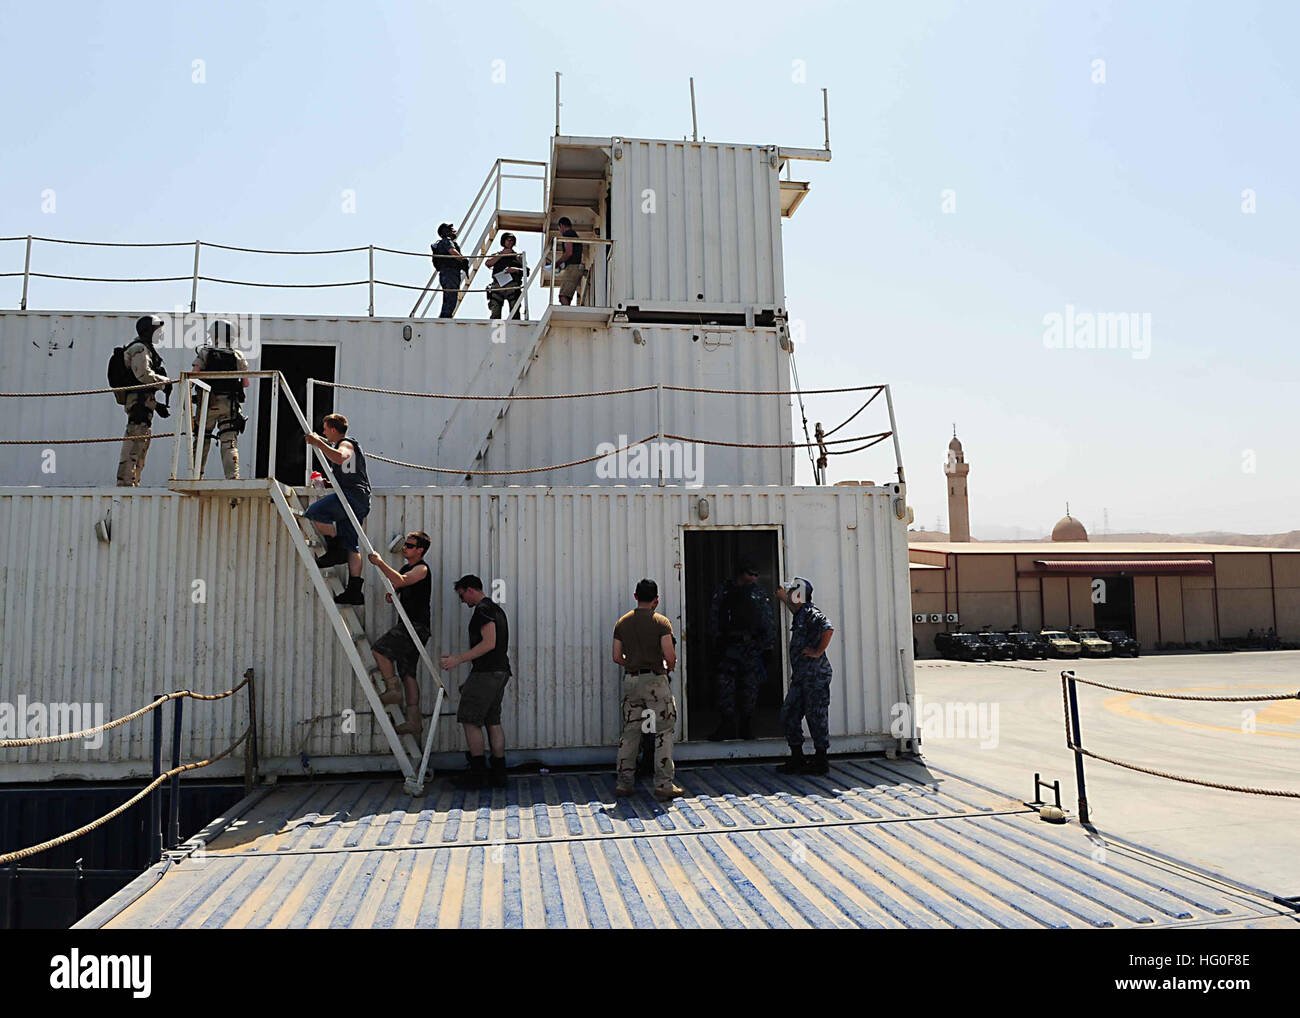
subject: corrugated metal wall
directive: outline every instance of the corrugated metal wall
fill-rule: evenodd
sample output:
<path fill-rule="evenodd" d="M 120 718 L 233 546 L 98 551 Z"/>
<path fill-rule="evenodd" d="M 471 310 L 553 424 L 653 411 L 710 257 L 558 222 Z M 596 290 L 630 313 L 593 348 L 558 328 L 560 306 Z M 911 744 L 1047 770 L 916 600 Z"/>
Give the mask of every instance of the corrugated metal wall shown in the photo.
<path fill-rule="evenodd" d="M 515 679 L 508 688 L 504 718 L 512 751 L 613 746 L 618 732 L 619 671 L 608 661 L 610 632 L 643 575 L 660 580 L 664 611 L 681 631 L 682 527 L 774 526 L 782 536 L 782 568 L 814 579 L 818 601 L 838 630 L 830 652 L 835 674 L 830 721 L 833 736 L 886 732 L 890 707 L 910 690 L 911 638 L 904 531 L 891 514 L 889 489 L 485 489 L 461 490 L 411 489 L 378 493 L 366 529 L 378 546 L 398 532 L 421 528 L 431 535 L 435 593 L 432 657 L 466 648 L 468 612 L 450 593 L 451 582 L 468 571 L 497 586 L 510 620 Z M 118 717 L 146 703 L 158 691 L 188 687 L 208 691 L 230 688 L 248 666 L 257 669 L 263 758 L 386 756 L 387 751 L 294 550 L 268 500 L 192 497 L 164 491 L 1 491 L 0 495 L 0 702 L 104 702 L 106 717 Z M 144 774 L 150 758 L 148 723 L 132 723 L 111 731 L 98 751 L 77 743 L 4 753 L 0 781 L 122 774 L 121 760 Z M 245 700 L 187 704 L 185 759 L 197 759 L 225 747 L 245 726 Z M 391 624 L 391 610 L 372 592 L 367 605 L 367 631 L 376 635 Z M 460 728 L 446 719 L 435 750 L 461 749 Z M 97 543 L 93 523 L 112 510 L 112 543 Z M 708 523 L 698 522 L 696 507 L 701 496 L 709 501 Z M 204 580 L 206 601 L 195 604 L 195 580 Z M 345 709 L 356 709 L 354 732 L 342 722 Z"/>
<path fill-rule="evenodd" d="M 496 422 L 496 402 L 419 399 L 340 391 L 336 407 L 351 418 L 362 446 L 403 461 L 459 469 L 469 465 L 489 430 L 495 431 L 486 469 L 513 469 L 567 462 L 595 455 L 599 443 L 638 439 L 657 430 L 654 393 L 575 400 L 516 403 L 504 421 Z M 790 388 L 789 354 L 781 349 L 775 329 L 636 326 L 642 342 L 635 342 L 632 325 L 599 329 L 558 326 L 550 330 L 520 392 L 532 395 L 612 389 L 657 383 L 728 389 L 783 390 Z M 533 325 L 513 326 L 496 335 L 488 322 L 265 317 L 260 324 L 261 344 L 317 344 L 337 347 L 336 381 L 368 387 L 470 394 L 508 393 L 533 335 Z M 62 391 L 105 387 L 105 366 L 112 348 L 133 337 L 135 315 L 27 312 L 0 312 L 0 375 L 4 392 Z M 716 440 L 775 443 L 791 441 L 790 398 L 667 393 L 664 402 L 665 431 Z M 48 399 L 0 399 L 0 439 L 59 439 L 118 435 L 124 428 L 124 413 L 108 394 Z M 55 446 L 53 462 L 40 446 L 0 446 L 0 483 L 69 486 L 110 484 L 115 477 L 119 445 Z M 793 454 L 788 450 L 748 450 L 708 447 L 704 455 L 704 484 L 793 483 Z M 459 484 L 457 477 L 376 464 L 372 473 L 377 486 Z M 591 465 L 518 477 L 526 484 L 611 484 L 618 480 L 603 477 Z M 241 466 L 246 477 L 253 467 L 260 397 L 253 386 L 245 411 L 251 423 L 241 438 Z M 165 485 L 171 469 L 171 440 L 151 447 L 143 483 Z M 193 363 L 192 349 L 162 350 L 173 376 Z M 174 429 L 175 417 L 154 422 L 159 434 Z M 413 329 L 409 342 L 401 335 L 406 324 Z M 208 469 L 220 469 L 215 452 Z"/>
<path fill-rule="evenodd" d="M 772 164 L 773 149 L 742 145 L 625 139 L 614 143 L 623 156 L 614 160 L 612 174 L 613 306 L 643 303 L 719 304 L 784 310 L 779 172 Z"/>

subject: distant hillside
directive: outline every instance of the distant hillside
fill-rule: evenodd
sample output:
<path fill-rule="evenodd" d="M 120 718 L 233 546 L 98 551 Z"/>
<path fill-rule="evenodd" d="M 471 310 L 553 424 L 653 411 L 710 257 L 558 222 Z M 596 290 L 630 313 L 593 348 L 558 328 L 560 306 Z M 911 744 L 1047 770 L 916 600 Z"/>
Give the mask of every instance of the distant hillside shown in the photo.
<path fill-rule="evenodd" d="M 1128 533 L 1120 534 L 1090 535 L 1090 542 L 1099 544 L 1110 542 L 1143 543 L 1194 543 L 1249 546 L 1288 549 L 1300 549 L 1300 530 L 1280 534 L 1256 535 L 1216 532 L 1202 532 L 1190 534 Z M 948 542 L 949 534 L 939 531 L 920 531 L 912 530 L 908 532 L 908 543 Z M 1022 539 L 1031 542 L 1051 543 L 1049 537 Z M 977 543 L 979 538 L 972 538 Z"/>

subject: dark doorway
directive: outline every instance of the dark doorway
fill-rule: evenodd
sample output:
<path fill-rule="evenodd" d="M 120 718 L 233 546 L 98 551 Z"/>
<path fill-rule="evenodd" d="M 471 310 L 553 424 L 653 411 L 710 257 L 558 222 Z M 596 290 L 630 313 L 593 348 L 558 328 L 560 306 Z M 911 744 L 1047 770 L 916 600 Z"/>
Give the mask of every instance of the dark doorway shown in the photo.
<path fill-rule="evenodd" d="M 307 412 L 307 380 L 311 378 L 331 382 L 335 380 L 335 346 L 287 344 L 263 344 L 261 355 L 261 370 L 281 372 L 305 416 Z M 301 485 L 305 483 L 306 448 L 300 424 L 287 403 L 282 400 L 277 421 L 275 478 L 286 484 Z M 271 380 L 263 377 L 259 382 L 259 393 L 256 456 L 256 477 L 267 477 L 271 421 Z M 333 412 L 334 389 L 317 385 L 314 389 L 314 406 L 310 425 L 319 433 L 321 417 Z"/>
<path fill-rule="evenodd" d="M 731 579 L 740 564 L 751 561 L 759 570 L 758 584 L 770 595 L 777 636 L 775 647 L 764 656 L 765 679 L 760 687 L 753 723 L 755 737 L 776 737 L 782 735 L 779 713 L 784 694 L 781 628 L 784 621 L 780 614 L 780 604 L 772 594 L 779 581 L 778 533 L 774 530 L 714 530 L 685 532 L 685 615 L 684 642 L 687 674 L 687 739 L 706 740 L 721 721 L 717 705 L 716 659 L 721 647 L 709 629 L 709 613 L 712 596 L 720 584 Z"/>
<path fill-rule="evenodd" d="M 1095 577 L 1092 582 L 1094 592 L 1098 590 L 1097 583 L 1105 584 L 1100 588 L 1104 595 L 1104 599 L 1093 604 L 1094 612 L 1095 630 L 1119 629 L 1132 636 L 1135 632 L 1135 617 L 1133 581 L 1132 577 L 1117 576 Z"/>

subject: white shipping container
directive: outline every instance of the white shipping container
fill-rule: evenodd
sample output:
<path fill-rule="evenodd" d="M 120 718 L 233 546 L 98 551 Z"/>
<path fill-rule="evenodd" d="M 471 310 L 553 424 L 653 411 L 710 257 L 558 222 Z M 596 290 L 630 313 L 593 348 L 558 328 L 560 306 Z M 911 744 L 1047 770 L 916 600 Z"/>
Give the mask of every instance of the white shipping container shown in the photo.
<path fill-rule="evenodd" d="M 778 159 L 776 147 L 615 138 L 612 177 L 611 220 L 612 305 L 617 309 L 674 310 L 741 314 L 748 310 L 785 313 Z"/>
<path fill-rule="evenodd" d="M 657 394 L 649 392 L 578 399 L 516 402 L 502 420 L 498 401 L 429 399 L 340 390 L 335 405 L 354 422 L 354 433 L 365 449 L 407 462 L 460 470 L 471 465 L 489 431 L 494 435 L 481 469 L 510 470 L 566 463 L 596 455 L 602 442 L 614 447 L 658 432 Z M 536 322 L 508 326 L 489 322 L 265 316 L 258 321 L 258 341 L 265 355 L 250 362 L 254 370 L 272 362 L 291 373 L 297 351 L 323 356 L 328 372 L 340 383 L 380 389 L 482 395 L 510 393 L 535 334 Z M 559 324 L 551 327 L 516 393 L 524 395 L 601 391 L 659 384 L 733 390 L 789 390 L 789 357 L 775 329 L 720 326 L 615 325 L 599 328 Z M 0 374 L 5 392 L 44 392 L 104 388 L 108 354 L 134 337 L 135 314 L 52 312 L 0 312 Z M 738 396 L 666 391 L 663 400 L 663 431 L 713 441 L 772 444 L 792 442 L 791 396 Z M 0 398 L 0 439 L 54 440 L 121 435 L 126 415 L 109 394 L 32 399 Z M 117 443 L 0 446 L 0 484 L 81 487 L 113 482 L 119 454 Z M 792 484 L 795 457 L 790 449 L 739 449 L 703 447 L 702 484 Z M 612 484 L 639 478 L 607 476 L 593 464 L 513 476 L 521 484 Z M 462 485 L 460 474 L 439 474 L 374 463 L 371 476 L 377 485 Z M 241 473 L 247 477 L 255 467 L 258 423 L 268 412 L 255 383 L 244 408 L 250 423 L 240 439 Z M 172 444 L 167 439 L 151 446 L 142 483 L 165 485 L 171 470 Z M 174 346 L 160 349 L 172 377 L 191 367 L 194 349 Z M 176 428 L 178 414 L 154 421 L 160 435 Z M 281 428 L 294 426 L 289 409 L 280 407 Z M 220 476 L 220 457 L 212 451 L 209 473 Z"/>
<path fill-rule="evenodd" d="M 430 657 L 466 649 L 468 613 L 450 589 L 462 573 L 477 573 L 508 612 L 513 677 L 502 712 L 511 757 L 560 762 L 611 761 L 620 728 L 620 672 L 609 659 L 612 625 L 632 604 L 632 587 L 645 575 L 660 582 L 661 608 L 681 637 L 675 682 L 683 732 L 692 733 L 689 709 L 691 631 L 686 629 L 687 536 L 700 532 L 772 531 L 782 576 L 804 575 L 816 584 L 815 600 L 835 625 L 830 725 L 834 751 L 877 750 L 898 745 L 889 732 L 893 704 L 911 701 L 912 648 L 905 526 L 894 514 L 900 486 L 838 488 L 548 488 L 402 489 L 377 492 L 365 528 L 377 547 L 386 548 L 393 535 L 420 528 L 430 534 L 435 599 Z M 208 692 L 231 688 L 250 666 L 257 675 L 259 733 L 264 769 L 301 774 L 303 752 L 315 770 L 392 769 L 394 764 L 300 561 L 269 499 L 185 495 L 163 489 L 24 489 L 0 488 L 0 704 L 101 703 L 105 719 L 123 716 L 168 689 L 187 688 Z M 97 749 L 77 742 L 0 753 L 0 781 L 136 777 L 149 773 L 151 723 L 144 719 L 111 730 Z M 240 698 L 185 705 L 183 759 L 196 760 L 225 748 L 247 724 L 247 704 Z M 698 745 L 697 731 L 678 754 L 766 755 L 781 751 L 778 741 Z M 392 624 L 392 609 L 367 585 L 366 630 L 374 637 Z M 456 755 L 464 748 L 459 725 L 441 718 L 434 752 Z M 243 764 L 232 758 L 206 773 L 240 773 Z M 95 523 L 110 520 L 111 542 L 96 539 Z M 432 708 L 432 681 L 421 678 L 426 713 Z"/>

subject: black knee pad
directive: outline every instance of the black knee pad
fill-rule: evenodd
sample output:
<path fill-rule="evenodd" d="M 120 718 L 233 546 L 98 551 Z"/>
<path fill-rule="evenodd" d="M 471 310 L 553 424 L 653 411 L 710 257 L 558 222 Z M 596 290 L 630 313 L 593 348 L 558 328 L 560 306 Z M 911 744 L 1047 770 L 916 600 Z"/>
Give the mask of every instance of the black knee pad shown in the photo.
<path fill-rule="evenodd" d="M 128 411 L 128 423 L 133 424 L 138 424 L 151 425 L 154 412 L 144 401 L 138 401 Z"/>

